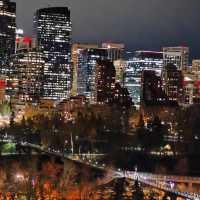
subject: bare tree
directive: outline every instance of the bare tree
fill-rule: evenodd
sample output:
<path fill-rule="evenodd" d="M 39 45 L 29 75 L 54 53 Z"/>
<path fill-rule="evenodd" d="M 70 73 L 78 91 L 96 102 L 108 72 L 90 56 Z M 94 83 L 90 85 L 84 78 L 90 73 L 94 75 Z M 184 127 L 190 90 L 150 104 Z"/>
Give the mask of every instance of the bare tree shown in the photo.
<path fill-rule="evenodd" d="M 75 187 L 76 179 L 77 175 L 78 175 L 76 167 L 72 162 L 68 161 L 67 160 L 64 164 L 63 172 L 62 177 L 60 183 L 60 187 L 62 191 L 62 193 L 66 193 L 71 190 Z"/>

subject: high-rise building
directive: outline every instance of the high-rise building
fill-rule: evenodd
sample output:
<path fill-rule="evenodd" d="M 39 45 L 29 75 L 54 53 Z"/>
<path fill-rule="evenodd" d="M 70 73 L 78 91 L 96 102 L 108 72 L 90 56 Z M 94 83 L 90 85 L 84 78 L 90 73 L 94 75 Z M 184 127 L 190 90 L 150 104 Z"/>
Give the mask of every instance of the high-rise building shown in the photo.
<path fill-rule="evenodd" d="M 77 76 L 77 87 L 78 95 L 84 95 L 91 103 L 95 103 L 95 97 L 96 91 L 95 83 L 96 71 L 97 61 L 100 60 L 107 60 L 107 51 L 104 49 L 95 48 L 92 48 L 88 49 L 83 49 L 79 51 L 78 65 Z"/>
<path fill-rule="evenodd" d="M 16 94 L 15 94 L 19 100 L 27 102 L 38 102 L 42 94 L 42 86 L 43 72 L 45 64 L 45 58 L 43 53 L 39 52 L 35 49 L 30 49 L 29 47 L 26 49 L 18 50 L 16 54 L 12 56 L 11 62 L 13 67 L 15 68 L 16 76 L 18 82 L 18 86 Z"/>
<path fill-rule="evenodd" d="M 98 48 L 98 45 L 96 44 L 88 44 L 74 43 L 72 46 L 71 54 L 72 54 L 73 73 L 73 81 L 71 94 L 74 96 L 76 96 L 78 93 L 78 78 L 77 78 L 79 67 L 77 66 L 80 66 L 79 59 L 80 55 L 79 55 L 81 50 L 86 49 L 94 48 Z"/>
<path fill-rule="evenodd" d="M 183 90 L 183 97 L 181 103 L 185 106 L 195 104 L 200 104 L 200 74 L 195 71 L 199 72 L 197 67 L 196 66 L 193 72 L 186 72 L 184 73 Z"/>
<path fill-rule="evenodd" d="M 11 57 L 10 55 L 9 63 L 5 65 L 5 67 L 6 75 L 3 75 L 4 78 L 6 82 L 6 99 L 10 100 L 16 96 L 18 91 L 19 82 L 18 78 L 17 67 L 13 64 L 12 60 L 15 55 L 14 53 Z"/>
<path fill-rule="evenodd" d="M 135 51 L 134 54 L 134 59 L 133 59 L 135 62 L 135 66 L 138 72 L 140 72 L 144 70 L 151 70 L 156 71 L 157 74 L 161 74 L 161 72 L 163 68 L 163 53 L 158 51 Z"/>
<path fill-rule="evenodd" d="M 163 54 L 162 52 L 152 51 L 135 51 L 134 56 L 134 57 L 128 59 L 125 70 L 124 75 L 124 85 L 128 90 L 132 99 L 136 106 L 140 105 L 141 85 L 141 80 L 142 72 L 145 70 L 152 70 L 156 72 L 156 74 L 160 76 L 162 68 L 163 68 Z"/>
<path fill-rule="evenodd" d="M 187 69 L 189 65 L 189 48 L 187 47 L 164 47 L 163 50 L 163 56 L 164 66 L 167 66 L 169 64 L 173 64 L 180 70 L 187 70 Z"/>
<path fill-rule="evenodd" d="M 40 51 L 45 54 L 46 60 L 44 68 L 43 85 L 43 98 L 46 99 L 61 100 L 69 97 L 72 86 L 72 74 L 73 76 L 71 61 L 71 33 L 72 29 L 70 15 L 70 10 L 66 7 L 48 7 L 50 8 L 45 8 L 37 10 L 34 21 L 37 44 Z"/>
<path fill-rule="evenodd" d="M 162 75 L 162 82 L 164 91 L 167 96 L 169 102 L 179 103 L 181 100 L 183 93 L 183 76 L 182 71 L 177 68 L 174 64 L 169 64 L 163 68 Z"/>
<path fill-rule="evenodd" d="M 157 75 L 155 71 L 149 70 L 144 70 L 142 73 L 142 79 L 141 96 L 141 100 L 143 104 L 148 105 L 158 105 L 165 104 L 167 99 L 162 87 L 162 82 L 161 77 Z"/>
<path fill-rule="evenodd" d="M 115 68 L 112 61 L 107 60 L 98 60 L 97 62 L 95 80 L 95 87 L 96 87 L 95 91 L 96 93 L 95 102 L 104 103 L 108 103 L 111 101 L 112 97 L 112 92 L 115 86 L 115 79 L 116 73 Z"/>
<path fill-rule="evenodd" d="M 119 43 L 105 42 L 106 43 L 102 43 L 102 48 L 107 50 L 108 55 L 107 59 L 113 62 L 115 67 L 116 73 L 116 81 L 122 85 L 123 85 L 123 75 L 125 64 L 126 63 L 123 59 L 124 55 L 124 51 L 125 45 L 123 43 Z"/>
<path fill-rule="evenodd" d="M 112 61 L 118 60 L 123 58 L 123 53 L 125 46 L 124 44 L 120 43 L 114 43 L 106 42 L 108 43 L 103 43 L 102 46 L 102 48 L 106 49 L 108 53 L 108 58 L 106 58 Z"/>
<path fill-rule="evenodd" d="M 135 69 L 134 59 L 130 59 L 129 61 L 128 59 L 126 66 L 124 74 L 124 88 L 125 86 L 128 90 L 132 99 L 136 106 L 139 106 L 140 104 L 140 99 L 141 81 L 141 72 L 138 72 L 136 68 Z"/>
<path fill-rule="evenodd" d="M 122 87 L 124 84 L 124 73 L 126 68 L 127 62 L 127 61 L 121 59 L 119 60 L 114 61 L 114 64 L 116 72 L 116 82 L 120 83 Z"/>
<path fill-rule="evenodd" d="M 12 2 L 11 2 L 8 0 L 0 0 L 0 64 L 4 65 L 9 58 L 15 51 L 15 46 L 16 28 L 16 3 Z"/>
<path fill-rule="evenodd" d="M 192 72 L 199 73 L 200 73 L 200 60 L 193 60 L 192 63 Z"/>

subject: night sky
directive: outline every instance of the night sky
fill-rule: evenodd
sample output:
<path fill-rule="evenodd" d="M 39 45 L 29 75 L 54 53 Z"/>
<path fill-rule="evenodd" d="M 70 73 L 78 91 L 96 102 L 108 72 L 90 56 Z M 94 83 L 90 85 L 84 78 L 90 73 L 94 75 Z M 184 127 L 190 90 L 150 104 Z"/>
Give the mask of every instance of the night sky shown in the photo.
<path fill-rule="evenodd" d="M 159 50 L 162 46 L 183 45 L 188 45 L 191 49 L 192 58 L 200 58 L 200 0 L 66 0 L 16 0 L 17 4 L 17 22 L 19 27 L 24 29 L 26 35 L 32 35 L 32 24 L 33 14 L 36 9 L 50 5 L 53 6 L 69 6 L 71 10 L 73 29 L 73 41 L 99 43 L 103 41 L 124 42 L 126 45 L 127 49 L 132 51 L 140 49 L 151 50 Z"/>

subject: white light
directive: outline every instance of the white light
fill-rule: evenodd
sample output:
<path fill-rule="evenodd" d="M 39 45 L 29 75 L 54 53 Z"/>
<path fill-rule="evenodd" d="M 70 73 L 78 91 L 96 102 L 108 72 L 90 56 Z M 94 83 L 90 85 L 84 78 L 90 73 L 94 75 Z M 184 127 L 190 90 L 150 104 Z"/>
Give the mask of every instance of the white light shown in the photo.
<path fill-rule="evenodd" d="M 23 29 L 17 29 L 16 32 L 18 34 L 24 34 L 24 33 Z"/>

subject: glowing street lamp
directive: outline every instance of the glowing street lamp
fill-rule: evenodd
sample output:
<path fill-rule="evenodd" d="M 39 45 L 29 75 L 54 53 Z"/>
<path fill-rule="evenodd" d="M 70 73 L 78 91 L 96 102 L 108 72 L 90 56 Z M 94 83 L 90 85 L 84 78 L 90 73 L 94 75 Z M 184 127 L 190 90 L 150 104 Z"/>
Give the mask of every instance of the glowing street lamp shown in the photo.
<path fill-rule="evenodd" d="M 16 174 L 15 179 L 17 180 L 15 181 L 20 181 L 21 182 L 25 180 L 25 178 L 23 174 L 18 174 L 20 173 Z"/>

